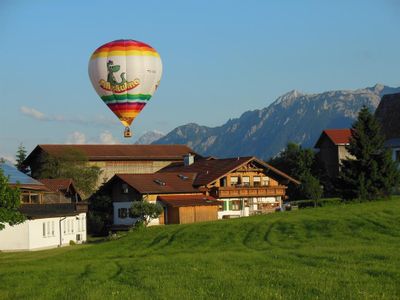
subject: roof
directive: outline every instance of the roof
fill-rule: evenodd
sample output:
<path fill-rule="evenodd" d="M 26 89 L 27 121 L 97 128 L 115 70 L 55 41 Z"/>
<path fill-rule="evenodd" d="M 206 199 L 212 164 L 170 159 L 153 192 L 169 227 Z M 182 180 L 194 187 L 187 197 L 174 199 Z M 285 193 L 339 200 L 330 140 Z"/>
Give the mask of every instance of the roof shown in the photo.
<path fill-rule="evenodd" d="M 189 153 L 196 154 L 192 149 L 185 145 L 130 145 L 124 144 L 110 145 L 92 144 L 94 145 L 87 144 L 75 145 L 53 144 L 40 144 L 29 154 L 25 161 L 26 165 L 37 155 L 42 151 L 48 154 L 55 156 L 63 155 L 64 153 L 72 150 L 81 152 L 87 157 L 89 161 L 120 160 L 124 161 L 127 160 L 182 160 L 184 155 Z"/>
<path fill-rule="evenodd" d="M 76 190 L 73 184 L 73 180 L 69 178 L 65 179 L 38 179 L 38 181 L 39 181 L 45 185 L 48 189 L 54 192 L 67 192 L 70 190 L 71 186 Z"/>
<path fill-rule="evenodd" d="M 158 196 L 157 199 L 158 200 L 171 207 L 200 206 L 218 206 L 222 204 L 221 202 L 210 196 L 200 195 L 172 195 L 170 196 Z"/>
<path fill-rule="evenodd" d="M 351 129 L 345 128 L 347 129 L 327 129 L 322 132 L 314 147 L 319 149 L 324 138 L 328 138 L 330 140 L 336 145 L 345 145 L 349 144 L 351 135 Z"/>
<path fill-rule="evenodd" d="M 190 172 L 198 174 L 193 184 L 196 186 L 200 186 L 209 184 L 215 181 L 238 168 L 252 161 L 254 161 L 269 172 L 273 172 L 277 176 L 299 184 L 300 182 L 281 171 L 262 161 L 254 157 L 239 157 L 235 158 L 215 159 L 201 159 L 197 160 L 192 164 L 188 166 L 185 166 L 181 163 L 173 164 L 162 169 L 157 174 L 169 172 Z"/>
<path fill-rule="evenodd" d="M 14 166 L 11 165 L 7 163 L 0 163 L 0 169 L 2 169 L 5 176 L 8 177 L 8 183 L 13 186 L 17 185 L 21 188 L 23 188 L 35 190 L 42 190 L 46 191 L 47 189 L 45 185 L 20 171 Z"/>
<path fill-rule="evenodd" d="M 199 193 L 199 190 L 194 187 L 193 184 L 196 174 L 195 173 L 181 172 L 173 172 L 171 173 L 140 174 L 117 174 L 108 182 L 114 182 L 114 180 L 119 179 L 127 184 L 137 191 L 142 194 L 154 194 L 185 193 Z"/>
<path fill-rule="evenodd" d="M 20 204 L 19 211 L 30 219 L 37 219 L 51 217 L 70 216 L 77 215 L 82 212 L 87 212 L 87 208 L 88 204 L 85 202 L 78 203 L 63 203 L 41 204 Z"/>

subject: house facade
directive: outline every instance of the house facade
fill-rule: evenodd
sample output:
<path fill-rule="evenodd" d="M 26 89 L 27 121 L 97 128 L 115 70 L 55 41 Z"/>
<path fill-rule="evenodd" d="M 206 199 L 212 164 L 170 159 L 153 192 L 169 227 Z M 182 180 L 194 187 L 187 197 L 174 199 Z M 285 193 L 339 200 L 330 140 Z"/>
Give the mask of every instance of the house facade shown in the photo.
<path fill-rule="evenodd" d="M 23 164 L 30 167 L 32 177 L 37 178 L 45 161 L 47 156 L 59 157 L 71 153 L 79 153 L 85 156 L 88 160 L 88 166 L 97 166 L 102 170 L 97 187 L 109 180 L 116 174 L 122 173 L 141 174 L 154 173 L 168 165 L 175 162 L 183 162 L 184 156 L 190 153 L 194 153 L 194 151 L 185 145 L 129 145 L 125 144 L 121 145 L 91 145 L 87 144 L 83 145 L 68 145 L 46 144 L 41 144 L 36 147 L 27 157 Z"/>
<path fill-rule="evenodd" d="M 400 93 L 384 95 L 381 100 L 375 112 L 375 115 L 381 125 L 382 132 L 385 137 L 385 146 L 391 151 L 393 160 L 400 163 L 400 124 L 399 120 L 400 112 Z"/>
<path fill-rule="evenodd" d="M 0 167 L 9 179 L 9 185 L 13 187 L 18 187 L 21 192 L 21 199 L 20 212 L 26 216 L 26 220 L 20 224 L 12 226 L 5 224 L 5 228 L 0 231 L 0 251 L 18 251 L 37 250 L 62 246 L 69 245 L 71 241 L 75 243 L 81 243 L 87 241 L 86 226 L 86 220 L 87 204 L 83 202 L 78 202 L 74 203 L 70 202 L 58 203 L 46 202 L 46 195 L 55 195 L 52 191 L 42 183 L 20 172 L 12 166 L 4 163 L 1 163 Z"/>
<path fill-rule="evenodd" d="M 209 159 L 189 157 L 182 162 L 172 164 L 153 174 L 117 174 L 102 187 L 102 193 L 108 194 L 112 198 L 114 209 L 114 226 L 131 226 L 135 221 L 129 211 L 133 201 L 147 201 L 161 204 L 165 210 L 157 220 L 152 220 L 151 225 L 197 222 L 215 220 L 225 218 L 243 217 L 258 214 L 273 212 L 281 208 L 283 202 L 286 198 L 286 189 L 289 182 L 299 183 L 298 181 L 255 157 L 244 157 L 225 159 Z"/>
<path fill-rule="evenodd" d="M 351 159 L 354 157 L 347 151 L 346 147 L 349 143 L 351 135 L 351 129 L 325 129 L 321 134 L 314 147 L 320 151 L 317 154 L 317 158 L 319 161 L 325 168 L 330 178 L 336 178 L 339 174 L 341 167 L 341 160 Z"/>

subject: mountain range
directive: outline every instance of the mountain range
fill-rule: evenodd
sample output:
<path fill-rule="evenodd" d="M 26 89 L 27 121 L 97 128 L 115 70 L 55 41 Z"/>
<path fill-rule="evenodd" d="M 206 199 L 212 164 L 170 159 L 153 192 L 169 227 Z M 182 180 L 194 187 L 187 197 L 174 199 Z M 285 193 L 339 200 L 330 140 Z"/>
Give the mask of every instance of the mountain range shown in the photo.
<path fill-rule="evenodd" d="M 400 87 L 394 88 L 379 84 L 375 86 L 356 90 L 341 90 L 312 94 L 308 94 L 295 90 L 289 92 L 279 97 L 267 107 L 245 112 L 238 118 L 231 119 L 221 126 L 215 127 L 202 126 L 192 122 L 178 127 L 152 143 L 159 144 L 186 144 L 197 152 L 203 155 L 221 157 L 248 156 L 255 156 L 266 159 L 274 156 L 284 149 L 288 142 L 294 142 L 300 144 L 304 147 L 313 147 L 322 130 L 330 128 L 349 128 L 356 118 L 359 110 L 364 104 L 374 112 L 383 95 L 400 92 Z"/>

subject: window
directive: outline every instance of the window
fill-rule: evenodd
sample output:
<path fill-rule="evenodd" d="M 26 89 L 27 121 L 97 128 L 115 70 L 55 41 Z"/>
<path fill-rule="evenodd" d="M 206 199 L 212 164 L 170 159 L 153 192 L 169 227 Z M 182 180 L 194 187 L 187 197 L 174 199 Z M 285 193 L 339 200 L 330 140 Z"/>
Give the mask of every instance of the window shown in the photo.
<path fill-rule="evenodd" d="M 86 229 L 85 230 L 86 226 L 86 220 L 84 215 L 82 218 L 82 223 L 83 227 L 82 225 L 82 230 L 85 231 Z"/>
<path fill-rule="evenodd" d="M 226 187 L 227 182 L 227 178 L 225 177 L 224 177 L 220 179 L 220 187 Z"/>
<path fill-rule="evenodd" d="M 230 206 L 229 204 L 230 207 L 230 210 L 235 211 L 241 210 L 241 200 L 233 200 L 229 202 Z"/>
<path fill-rule="evenodd" d="M 63 231 L 65 235 L 66 233 L 66 220 L 64 220 L 63 223 Z"/>
<path fill-rule="evenodd" d="M 126 208 L 121 208 L 119 209 L 118 210 L 118 217 L 122 219 L 123 219 L 127 218 L 128 214 L 128 209 Z"/>
<path fill-rule="evenodd" d="M 47 236 L 50 236 L 50 221 L 48 221 L 47 224 Z"/>
<path fill-rule="evenodd" d="M 70 233 L 70 220 L 67 220 L 67 232 Z"/>
<path fill-rule="evenodd" d="M 242 182 L 243 186 L 248 186 L 246 187 L 250 186 L 250 177 L 248 176 L 243 176 L 242 178 Z"/>
<path fill-rule="evenodd" d="M 43 233 L 43 237 L 46 237 L 46 224 L 44 221 L 42 225 Z"/>
<path fill-rule="evenodd" d="M 39 194 L 31 194 L 30 197 L 30 203 L 39 204 L 40 204 L 40 199 Z"/>
<path fill-rule="evenodd" d="M 74 226 L 75 220 L 71 220 L 71 230 L 73 234 L 74 232 Z"/>
<path fill-rule="evenodd" d="M 81 223 L 81 218 L 78 217 L 78 221 L 77 219 L 78 223 L 78 232 L 82 231 L 81 230 L 81 225 L 82 221 Z"/>
<path fill-rule="evenodd" d="M 253 185 L 254 187 L 258 187 L 261 186 L 261 177 L 259 176 L 254 176 L 253 179 Z"/>
<path fill-rule="evenodd" d="M 52 222 L 52 226 L 51 224 L 52 228 L 52 236 L 55 236 L 55 225 L 53 220 Z"/>
<path fill-rule="evenodd" d="M 236 176 L 231 176 L 230 179 L 230 185 L 232 186 L 236 186 L 238 183 L 238 177 Z"/>
<path fill-rule="evenodd" d="M 268 186 L 269 184 L 269 177 L 262 177 L 262 186 Z"/>
<path fill-rule="evenodd" d="M 22 194 L 21 201 L 23 203 L 30 203 L 30 199 L 29 194 Z"/>
<path fill-rule="evenodd" d="M 400 150 L 395 150 L 395 161 L 400 162 Z"/>
<path fill-rule="evenodd" d="M 126 183 L 122 183 L 122 188 L 121 193 L 126 194 L 128 194 L 129 190 L 128 185 Z"/>

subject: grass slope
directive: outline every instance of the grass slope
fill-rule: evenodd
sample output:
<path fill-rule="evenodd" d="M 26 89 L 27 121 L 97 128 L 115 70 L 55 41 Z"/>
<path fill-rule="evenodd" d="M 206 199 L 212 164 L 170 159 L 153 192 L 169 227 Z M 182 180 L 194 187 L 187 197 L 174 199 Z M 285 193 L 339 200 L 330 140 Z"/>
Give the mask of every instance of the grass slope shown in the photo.
<path fill-rule="evenodd" d="M 0 253 L 0 299 L 30 298 L 51 299 L 116 299 L 124 298 L 161 299 L 208 299 L 212 298 L 241 299 L 316 299 L 391 299 L 400 298 L 400 197 L 389 201 L 320 208 L 200 224 L 154 227 L 130 233 L 118 240 L 114 241 L 37 252 L 17 253 Z"/>

